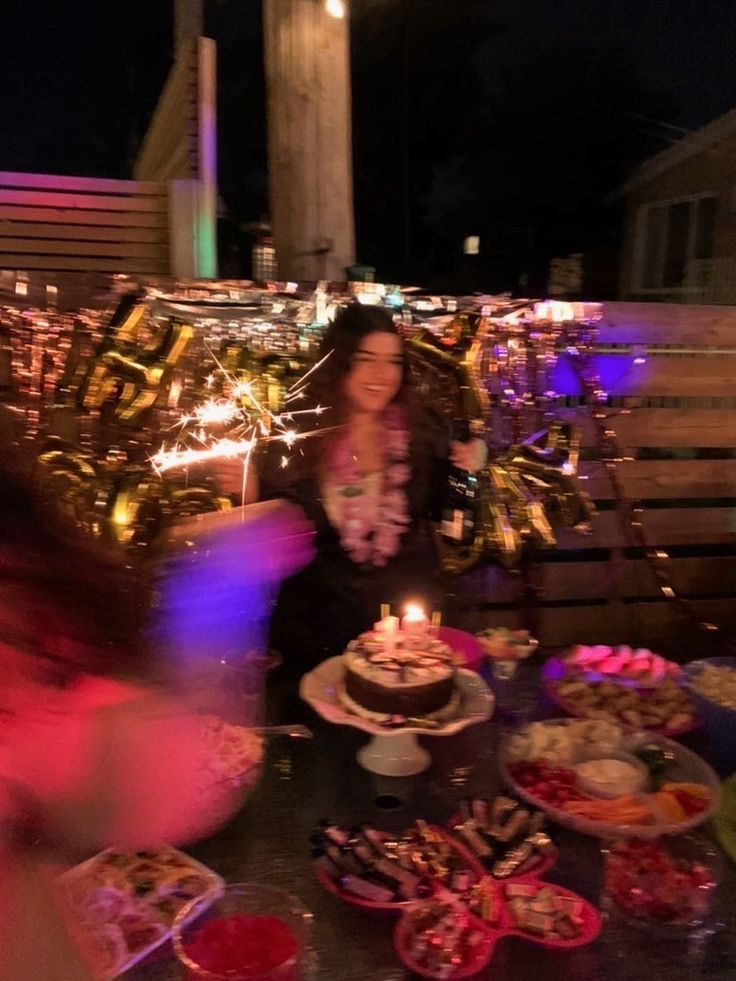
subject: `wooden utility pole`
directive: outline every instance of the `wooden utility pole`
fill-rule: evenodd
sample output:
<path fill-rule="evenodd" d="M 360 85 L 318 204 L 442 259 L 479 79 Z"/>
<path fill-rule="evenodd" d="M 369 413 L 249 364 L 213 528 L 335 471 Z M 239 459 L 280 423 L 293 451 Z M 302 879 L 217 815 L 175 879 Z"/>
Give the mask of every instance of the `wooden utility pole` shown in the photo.
<path fill-rule="evenodd" d="M 300 281 L 346 279 L 345 268 L 353 264 L 355 247 L 352 172 L 351 97 L 348 21 L 328 14 L 323 0 L 263 0 L 271 216 L 280 278 Z"/>
<path fill-rule="evenodd" d="M 203 13 L 203 0 L 175 0 L 174 13 L 174 38 L 176 50 L 182 42 L 195 40 L 204 34 L 203 24 L 204 20 Z"/>

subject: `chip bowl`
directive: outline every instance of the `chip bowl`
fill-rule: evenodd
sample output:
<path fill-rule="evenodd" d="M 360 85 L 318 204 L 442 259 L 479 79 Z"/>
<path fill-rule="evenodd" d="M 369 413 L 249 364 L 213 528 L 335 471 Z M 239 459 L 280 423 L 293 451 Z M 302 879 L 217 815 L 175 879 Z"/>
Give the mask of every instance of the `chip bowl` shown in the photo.
<path fill-rule="evenodd" d="M 699 690 L 701 677 L 707 667 L 732 669 L 736 675 L 736 657 L 715 657 L 693 661 L 684 667 L 685 683 L 707 733 L 714 758 L 728 773 L 736 768 L 736 703 L 733 708 L 719 703 Z"/>

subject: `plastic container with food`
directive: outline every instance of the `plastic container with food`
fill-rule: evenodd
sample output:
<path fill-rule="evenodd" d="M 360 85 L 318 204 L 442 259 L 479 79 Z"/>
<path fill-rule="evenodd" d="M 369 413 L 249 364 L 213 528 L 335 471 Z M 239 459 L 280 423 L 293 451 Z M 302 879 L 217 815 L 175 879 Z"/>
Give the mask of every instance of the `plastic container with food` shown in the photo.
<path fill-rule="evenodd" d="M 736 657 L 721 657 L 693 661 L 685 667 L 686 686 L 697 709 L 708 736 L 714 758 L 727 771 L 736 768 Z"/>
<path fill-rule="evenodd" d="M 697 928 L 706 923 L 711 915 L 714 896 L 722 871 L 721 858 L 712 844 L 697 835 L 663 837 L 654 841 L 628 840 L 613 842 L 602 849 L 604 860 L 604 905 L 633 924 L 650 929 L 682 931 Z"/>

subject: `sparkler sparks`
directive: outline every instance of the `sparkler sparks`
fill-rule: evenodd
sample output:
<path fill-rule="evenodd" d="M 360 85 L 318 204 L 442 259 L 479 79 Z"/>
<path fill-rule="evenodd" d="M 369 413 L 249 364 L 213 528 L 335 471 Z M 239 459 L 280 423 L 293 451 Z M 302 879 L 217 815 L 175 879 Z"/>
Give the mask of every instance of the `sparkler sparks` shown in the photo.
<path fill-rule="evenodd" d="M 332 350 L 331 350 L 314 365 L 296 382 L 291 386 L 286 396 L 288 401 L 291 391 L 297 388 L 304 385 L 309 376 L 319 369 L 328 359 L 333 354 Z"/>
<path fill-rule="evenodd" d="M 154 468 L 160 474 L 169 470 L 204 462 L 219 458 L 228 458 L 247 457 L 252 451 L 257 443 L 257 439 L 248 439 L 238 440 L 223 439 L 215 441 L 211 446 L 200 449 L 182 449 L 178 448 L 166 449 L 164 445 L 151 459 Z"/>
<path fill-rule="evenodd" d="M 193 411 L 193 419 L 203 426 L 223 425 L 229 423 L 239 416 L 241 409 L 232 399 L 210 399 L 200 405 L 195 407 Z"/>
<path fill-rule="evenodd" d="M 319 429 L 302 432 L 287 427 L 287 422 L 293 426 L 294 416 L 321 416 L 328 408 L 321 405 L 311 408 L 274 413 L 261 404 L 254 391 L 254 379 L 239 379 L 225 369 L 214 353 L 210 351 L 222 380 L 223 396 L 211 396 L 181 415 L 177 424 L 179 431 L 175 444 L 169 447 L 164 444 L 151 458 L 152 467 L 160 475 L 170 470 L 181 469 L 219 459 L 241 460 L 243 466 L 242 495 L 244 503 L 250 460 L 258 443 L 279 440 L 290 450 L 297 441 L 319 433 Z M 309 386 L 308 377 L 326 361 L 328 354 L 292 385 L 284 400 L 303 398 Z M 218 375 L 213 372 L 205 380 L 205 388 L 211 392 L 216 383 Z M 219 426 L 228 428 L 227 436 L 217 437 L 206 430 Z M 288 465 L 289 457 L 285 454 L 281 459 L 281 469 Z M 202 444 L 193 447 L 192 442 Z"/>

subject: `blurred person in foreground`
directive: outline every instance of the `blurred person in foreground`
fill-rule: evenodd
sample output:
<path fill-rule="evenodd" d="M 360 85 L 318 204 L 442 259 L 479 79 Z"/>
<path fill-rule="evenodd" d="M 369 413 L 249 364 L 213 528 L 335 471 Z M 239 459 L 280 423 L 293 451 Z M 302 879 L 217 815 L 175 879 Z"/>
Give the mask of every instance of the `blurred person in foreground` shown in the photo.
<path fill-rule="evenodd" d="M 323 406 L 318 433 L 298 443 L 283 467 L 283 444 L 266 442 L 246 491 L 247 499 L 284 497 L 298 505 L 315 530 L 315 560 L 283 584 L 271 623 L 271 643 L 302 671 L 343 650 L 347 643 L 378 620 L 381 604 L 391 603 L 395 612 L 409 599 L 442 607 L 440 568 L 428 519 L 437 514 L 446 483 L 449 463 L 472 472 L 483 468 L 488 454 L 484 443 L 477 439 L 464 443 L 450 441 L 449 423 L 434 406 L 422 405 L 412 387 L 411 370 L 404 341 L 390 314 L 380 308 L 353 304 L 340 310 L 324 336 L 321 355 L 327 359 L 310 378 L 309 404 Z M 222 461 L 217 472 L 223 490 L 238 496 L 242 480 L 242 467 Z"/>
<path fill-rule="evenodd" d="M 215 662 L 227 628 L 227 607 L 213 610 L 201 587 L 216 566 L 226 584 L 228 563 L 215 531 L 206 535 L 205 557 L 173 562 L 156 584 L 163 597 L 154 627 L 149 624 L 149 592 L 140 571 L 92 547 L 69 541 L 64 531 L 48 522 L 20 481 L 4 471 L 0 473 L 0 717 L 0 979 L 10 981 L 81 981 L 88 976 L 65 932 L 50 882 L 59 871 L 104 848 L 139 849 L 162 843 L 185 844 L 215 830 L 243 800 L 233 798 L 230 781 L 223 779 L 221 760 L 213 757 L 212 731 L 203 738 L 203 719 L 184 692 L 157 680 L 147 641 L 152 637 L 171 654 L 176 641 L 197 621 L 209 629 L 208 657 Z M 184 622 L 176 620 L 184 581 L 198 589 L 189 599 Z M 239 544 L 260 522 L 241 520 L 234 540 Z M 261 743 L 256 739 L 247 761 L 257 771 Z M 262 590 L 251 591 L 251 605 L 258 606 Z M 260 527 L 269 522 L 261 512 Z M 240 583 L 243 561 L 237 562 Z"/>

